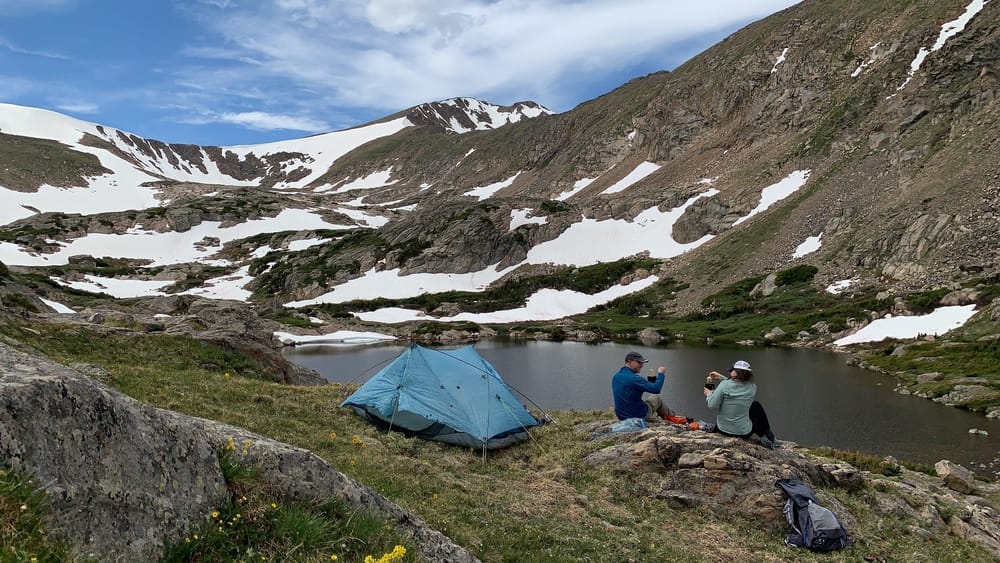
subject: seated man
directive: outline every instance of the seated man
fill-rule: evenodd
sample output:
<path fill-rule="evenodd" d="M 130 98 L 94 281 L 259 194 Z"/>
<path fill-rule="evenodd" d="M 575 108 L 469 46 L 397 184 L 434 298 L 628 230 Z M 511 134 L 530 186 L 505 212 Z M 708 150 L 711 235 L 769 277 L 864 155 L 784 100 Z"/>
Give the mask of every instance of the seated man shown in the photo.
<path fill-rule="evenodd" d="M 659 394 L 665 380 L 665 367 L 660 366 L 654 380 L 650 380 L 640 374 L 644 364 L 649 361 L 637 352 L 629 352 L 625 358 L 625 365 L 612 377 L 612 386 L 615 414 L 620 421 L 630 418 L 643 418 L 649 421 L 662 420 L 664 416 L 669 415 L 670 411 L 660 398 Z"/>

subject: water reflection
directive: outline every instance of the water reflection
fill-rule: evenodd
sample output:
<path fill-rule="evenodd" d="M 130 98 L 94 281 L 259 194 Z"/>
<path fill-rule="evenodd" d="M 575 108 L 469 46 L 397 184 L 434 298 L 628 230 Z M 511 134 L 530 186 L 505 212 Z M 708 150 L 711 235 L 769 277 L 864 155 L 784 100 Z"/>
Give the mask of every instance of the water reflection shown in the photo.
<path fill-rule="evenodd" d="M 701 389 L 708 370 L 726 371 L 735 359 L 743 359 L 752 363 L 759 400 L 764 404 L 777 437 L 809 446 L 827 446 L 931 464 L 941 459 L 950 459 L 988 477 L 1000 476 L 1000 421 L 894 392 L 894 379 L 847 365 L 845 355 L 816 350 L 768 348 L 764 349 L 631 346 L 609 343 L 480 341 L 475 346 L 528 405 L 546 410 L 603 410 L 611 412 L 610 380 L 629 350 L 637 350 L 651 360 L 647 367 L 667 366 L 667 378 L 661 395 L 672 409 L 689 417 L 712 420 L 714 415 L 705 405 Z M 402 343 L 366 346 L 305 346 L 286 350 L 286 356 L 296 363 L 315 369 L 331 381 L 363 383 L 406 347 Z M 969 428 L 987 429 L 989 436 L 969 434 Z"/>

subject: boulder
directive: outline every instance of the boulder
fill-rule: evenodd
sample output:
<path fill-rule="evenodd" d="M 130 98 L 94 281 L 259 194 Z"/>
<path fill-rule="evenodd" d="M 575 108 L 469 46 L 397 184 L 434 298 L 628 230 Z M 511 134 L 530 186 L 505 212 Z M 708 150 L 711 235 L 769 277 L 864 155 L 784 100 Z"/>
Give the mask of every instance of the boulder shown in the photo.
<path fill-rule="evenodd" d="M 577 430 L 590 433 L 595 439 L 612 440 L 614 444 L 593 452 L 583 460 L 590 465 L 613 467 L 617 470 L 658 475 L 660 480 L 650 484 L 652 495 L 676 507 L 701 507 L 722 515 L 739 514 L 777 529 L 786 526 L 781 512 L 784 496 L 774 484 L 777 479 L 797 476 L 809 485 L 840 485 L 834 474 L 844 475 L 840 480 L 854 488 L 864 482 L 864 476 L 851 466 L 838 467 L 840 472 L 821 468 L 820 464 L 783 447 L 771 450 L 757 443 L 723 435 L 688 429 L 679 425 L 654 423 L 648 430 L 629 434 L 610 434 L 610 424 L 582 424 Z M 818 491 L 823 503 L 849 522 L 854 520 L 837 500 Z"/>
<path fill-rule="evenodd" d="M 661 334 L 657 330 L 648 327 L 639 332 L 638 336 L 640 340 L 644 344 L 649 345 L 653 345 L 659 343 L 663 338 Z"/>
<path fill-rule="evenodd" d="M 777 450 L 769 450 L 756 442 L 694 430 L 678 425 L 654 422 L 644 431 L 632 433 L 611 433 L 614 421 L 580 424 L 576 430 L 605 445 L 584 457 L 585 463 L 615 471 L 643 474 L 644 493 L 677 509 L 696 507 L 725 518 L 737 515 L 781 534 L 788 530 L 782 511 L 785 497 L 775 485 L 777 479 L 798 477 L 813 490 L 821 504 L 834 511 L 853 538 L 863 541 L 866 531 L 840 501 L 822 488 L 840 488 L 879 514 L 892 518 L 912 518 L 911 532 L 925 538 L 938 539 L 947 534 L 954 534 L 981 545 L 1000 557 L 1000 515 L 981 498 L 968 493 L 994 494 L 1000 487 L 976 481 L 961 467 L 946 461 L 939 462 L 940 470 L 956 485 L 942 488 L 940 479 L 905 469 L 890 457 L 885 460 L 892 478 L 862 471 L 847 463 L 816 457 L 792 442 L 782 442 Z"/>
<path fill-rule="evenodd" d="M 918 383 L 927 383 L 934 382 L 943 380 L 944 375 L 940 372 L 930 372 L 917 375 L 916 379 Z"/>
<path fill-rule="evenodd" d="M 935 465 L 935 471 L 938 475 L 950 489 L 967 494 L 972 494 L 976 489 L 976 482 L 972 473 L 967 469 L 960 465 L 947 460 L 940 460 Z"/>
<path fill-rule="evenodd" d="M 772 273 L 767 276 L 751 290 L 750 295 L 752 297 L 767 297 L 773 294 L 776 289 L 776 274 Z"/>
<path fill-rule="evenodd" d="M 785 331 L 779 327 L 774 327 L 766 333 L 763 337 L 766 342 L 771 342 L 776 341 L 780 339 L 786 335 Z"/>
<path fill-rule="evenodd" d="M 941 298 L 939 302 L 941 306 L 958 306 L 962 305 L 975 304 L 979 296 L 979 292 L 973 288 L 963 288 L 963 289 L 952 291 Z"/>

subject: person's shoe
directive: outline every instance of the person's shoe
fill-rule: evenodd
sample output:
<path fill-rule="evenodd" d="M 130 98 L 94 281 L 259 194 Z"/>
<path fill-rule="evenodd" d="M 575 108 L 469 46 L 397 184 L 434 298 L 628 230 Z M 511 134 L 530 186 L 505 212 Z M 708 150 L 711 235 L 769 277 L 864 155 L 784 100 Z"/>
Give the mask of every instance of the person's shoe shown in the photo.
<path fill-rule="evenodd" d="M 775 441 L 771 438 L 767 436 L 761 436 L 759 438 L 762 445 L 768 449 L 773 450 L 777 448 Z"/>

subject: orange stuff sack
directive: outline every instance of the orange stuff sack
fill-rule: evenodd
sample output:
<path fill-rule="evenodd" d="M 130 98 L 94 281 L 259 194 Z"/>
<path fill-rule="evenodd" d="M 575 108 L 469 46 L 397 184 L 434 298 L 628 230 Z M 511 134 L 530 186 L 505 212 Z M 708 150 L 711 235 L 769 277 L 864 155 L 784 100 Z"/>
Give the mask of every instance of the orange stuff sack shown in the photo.
<path fill-rule="evenodd" d="M 664 420 L 675 424 L 687 424 L 687 420 L 686 417 L 673 415 L 664 415 Z"/>

